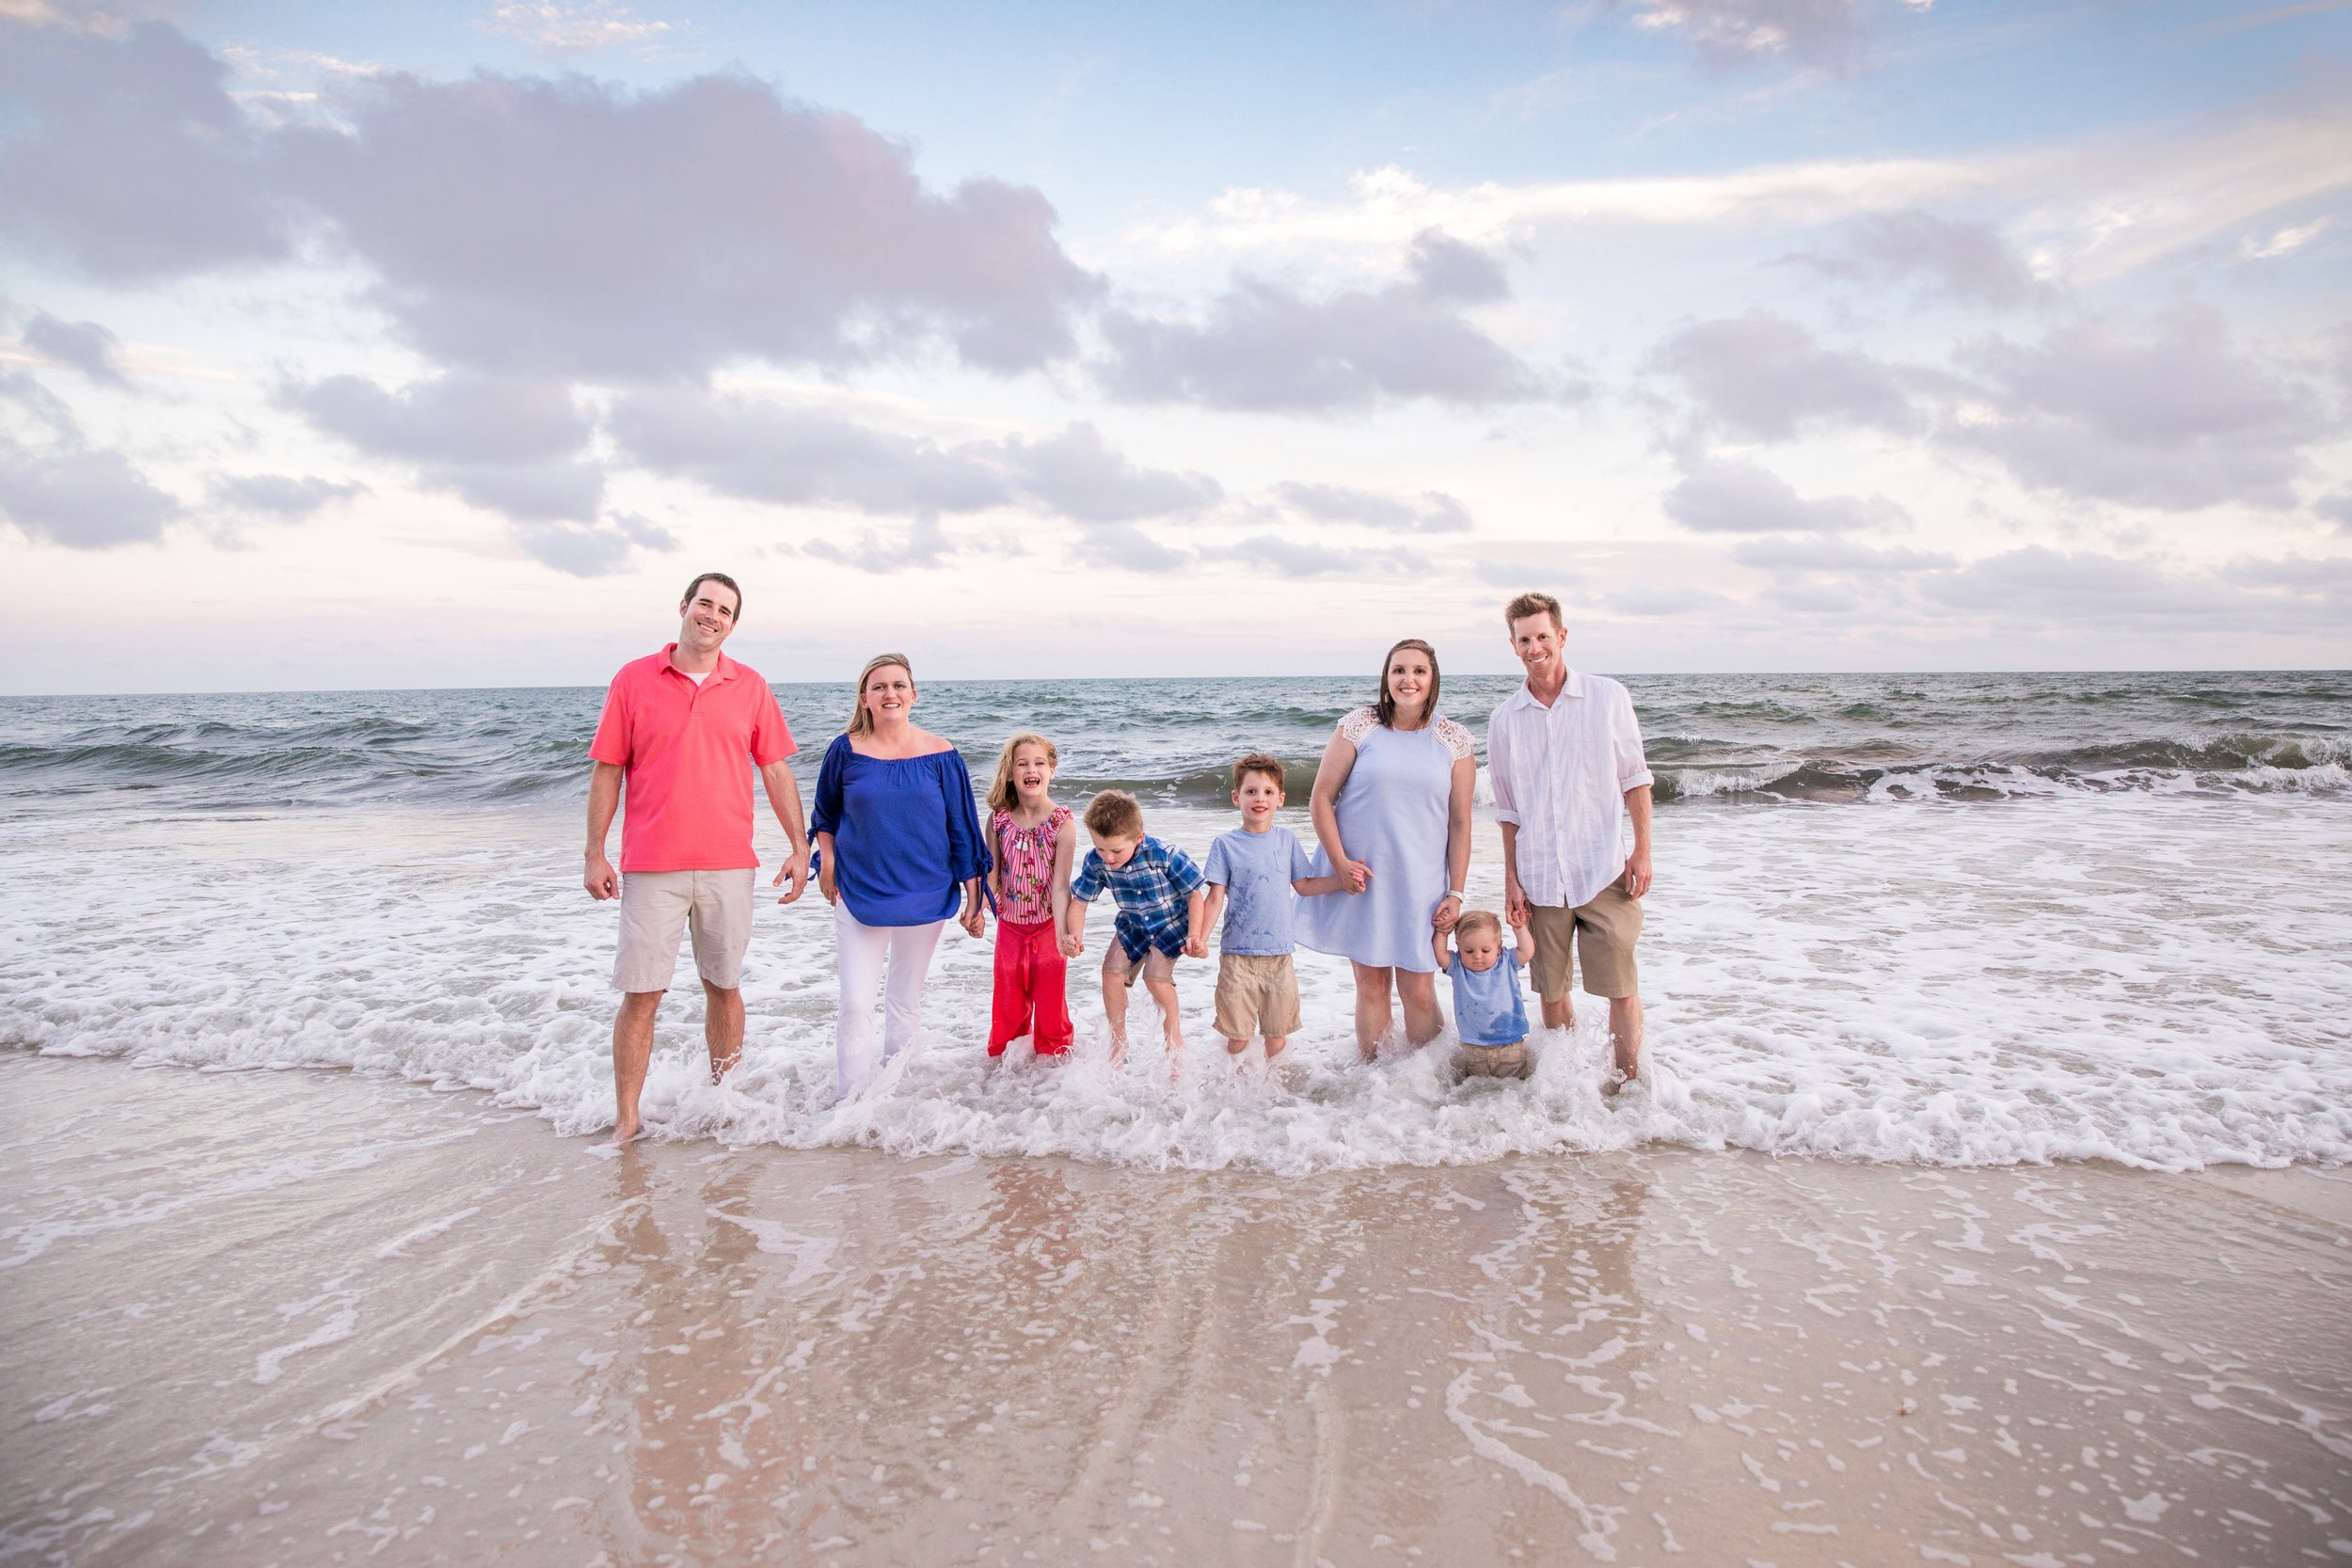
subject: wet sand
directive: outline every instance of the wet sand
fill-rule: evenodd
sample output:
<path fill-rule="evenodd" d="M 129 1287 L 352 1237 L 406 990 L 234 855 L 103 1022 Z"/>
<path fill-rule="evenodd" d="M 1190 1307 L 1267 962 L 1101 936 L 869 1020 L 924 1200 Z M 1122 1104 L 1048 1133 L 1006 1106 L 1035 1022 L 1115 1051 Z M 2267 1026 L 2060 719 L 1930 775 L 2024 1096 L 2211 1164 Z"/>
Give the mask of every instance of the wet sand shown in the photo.
<path fill-rule="evenodd" d="M 1244 1171 L 1161 1175 L 1067 1163 L 660 1145 L 608 1158 L 478 1097 L 329 1072 L 202 1073 L 14 1053 L 0 1068 L 0 1562 L 316 1564 L 344 1561 L 576 1563 L 1740 1563 L 2330 1561 L 2352 1556 L 2352 1187 L 2342 1170 L 2163 1176 L 2100 1165 L 1957 1170 L 1662 1150 L 1280 1180 Z"/>

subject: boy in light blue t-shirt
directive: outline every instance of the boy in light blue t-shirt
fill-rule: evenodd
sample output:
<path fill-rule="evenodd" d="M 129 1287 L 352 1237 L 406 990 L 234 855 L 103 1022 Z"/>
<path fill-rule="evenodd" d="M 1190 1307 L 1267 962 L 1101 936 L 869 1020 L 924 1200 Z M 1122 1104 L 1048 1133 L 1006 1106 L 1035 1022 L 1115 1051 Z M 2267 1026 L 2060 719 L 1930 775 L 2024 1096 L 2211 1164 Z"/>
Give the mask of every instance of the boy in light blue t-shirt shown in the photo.
<path fill-rule="evenodd" d="M 1526 1079 L 1533 1070 L 1525 1041 L 1530 1028 L 1521 992 L 1519 951 L 1529 950 L 1529 931 L 1524 925 L 1515 927 L 1517 947 L 1505 947 L 1502 942 L 1502 923 L 1491 911 L 1464 911 L 1454 927 L 1454 950 L 1450 952 L 1445 933 L 1433 935 L 1433 953 L 1439 969 L 1452 977 L 1456 1031 L 1463 1048 L 1454 1069 L 1455 1083 L 1469 1076 Z"/>
<path fill-rule="evenodd" d="M 1270 755 L 1253 752 L 1233 764 L 1233 802 L 1242 813 L 1242 826 L 1214 840 L 1203 869 L 1209 891 L 1203 924 L 1214 926 L 1224 910 L 1214 1024 L 1233 1054 L 1245 1051 L 1253 1036 L 1263 1032 L 1269 1062 L 1285 1048 L 1288 1035 L 1299 1025 L 1298 997 L 1293 958 L 1295 895 L 1315 895 L 1340 889 L 1340 876 L 1314 877 L 1306 852 L 1289 829 L 1274 825 L 1274 815 L 1284 800 L 1285 765 Z"/>

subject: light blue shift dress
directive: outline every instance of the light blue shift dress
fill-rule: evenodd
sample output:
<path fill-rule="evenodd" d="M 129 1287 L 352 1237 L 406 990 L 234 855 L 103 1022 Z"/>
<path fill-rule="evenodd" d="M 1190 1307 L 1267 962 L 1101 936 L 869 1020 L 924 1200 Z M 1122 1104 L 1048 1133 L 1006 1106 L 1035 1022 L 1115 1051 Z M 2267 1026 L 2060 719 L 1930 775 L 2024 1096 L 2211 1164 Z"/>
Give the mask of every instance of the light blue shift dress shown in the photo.
<path fill-rule="evenodd" d="M 1301 944 L 1367 965 L 1434 974 L 1431 921 L 1448 890 L 1447 834 L 1453 768 L 1457 760 L 1474 756 L 1474 741 L 1464 727 L 1441 717 L 1413 732 L 1379 726 L 1374 709 L 1365 706 L 1342 719 L 1336 732 L 1357 747 L 1357 758 L 1334 807 L 1341 841 L 1348 856 L 1366 863 L 1374 874 L 1364 894 L 1337 893 L 1300 899 L 1296 931 Z M 1331 873 L 1329 858 L 1319 845 L 1313 858 L 1314 876 Z"/>

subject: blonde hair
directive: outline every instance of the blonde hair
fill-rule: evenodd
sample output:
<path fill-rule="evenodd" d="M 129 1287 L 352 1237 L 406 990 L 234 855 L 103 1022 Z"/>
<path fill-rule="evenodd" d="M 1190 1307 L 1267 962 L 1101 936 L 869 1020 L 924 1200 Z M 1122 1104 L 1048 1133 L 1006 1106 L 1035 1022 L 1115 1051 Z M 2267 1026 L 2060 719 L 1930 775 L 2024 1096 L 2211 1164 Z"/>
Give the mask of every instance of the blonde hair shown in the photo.
<path fill-rule="evenodd" d="M 1480 931 L 1492 931 L 1499 944 L 1502 928 L 1501 920 L 1494 912 L 1482 910 L 1470 910 L 1462 912 L 1457 919 L 1454 928 L 1456 938 Z"/>
<path fill-rule="evenodd" d="M 992 811 L 1011 811 L 1017 803 L 1018 792 L 1012 773 L 1016 752 L 1023 745 L 1033 745 L 1042 750 L 1048 758 L 1049 767 L 1058 768 L 1058 750 L 1049 738 L 1033 732 L 1020 732 L 1009 737 L 1001 750 L 994 774 L 986 795 L 986 802 Z"/>
<path fill-rule="evenodd" d="M 911 687 L 913 682 L 911 663 L 904 654 L 885 653 L 869 659 L 860 673 L 853 690 L 853 710 L 847 733 L 853 737 L 872 733 L 874 727 L 873 721 L 863 700 L 864 689 L 876 670 L 895 665 L 906 670 Z"/>

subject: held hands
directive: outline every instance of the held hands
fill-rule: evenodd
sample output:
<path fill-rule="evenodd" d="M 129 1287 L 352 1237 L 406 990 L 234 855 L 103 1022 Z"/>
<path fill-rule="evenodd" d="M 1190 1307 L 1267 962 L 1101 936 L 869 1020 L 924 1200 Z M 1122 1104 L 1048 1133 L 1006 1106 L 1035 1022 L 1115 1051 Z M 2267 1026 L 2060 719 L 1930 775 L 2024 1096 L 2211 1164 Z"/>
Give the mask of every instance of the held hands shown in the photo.
<path fill-rule="evenodd" d="M 1081 956 L 1085 950 L 1082 938 L 1075 933 L 1065 931 L 1059 939 L 1059 950 L 1065 958 L 1076 958 Z"/>
<path fill-rule="evenodd" d="M 613 868 L 601 850 L 592 850 L 587 853 L 583 887 L 594 899 L 610 900 L 619 895 L 619 882 Z"/>
<path fill-rule="evenodd" d="M 781 905 L 794 903 L 805 891 L 809 876 L 808 869 L 809 852 L 804 847 L 788 856 L 779 867 L 771 886 L 782 886 L 789 876 L 791 888 L 776 901 Z"/>
<path fill-rule="evenodd" d="M 976 940 L 982 938 L 986 928 L 986 914 L 981 906 L 976 902 L 966 909 L 959 923 L 968 935 Z"/>
<path fill-rule="evenodd" d="M 1449 892 L 1440 902 L 1433 916 L 1433 928 L 1439 933 L 1448 933 L 1454 929 L 1461 915 L 1463 900 L 1461 895 Z"/>
<path fill-rule="evenodd" d="M 1205 958 L 1207 951 L 1205 937 L 1197 935 L 1187 937 L 1184 949 L 1186 956 L 1197 958 Z"/>
<path fill-rule="evenodd" d="M 1351 859 L 1343 859 L 1334 870 L 1343 879 L 1343 890 L 1351 894 L 1360 894 L 1367 890 L 1373 876 L 1372 868 L 1365 863 Z"/>
<path fill-rule="evenodd" d="M 1515 877 L 1506 879 L 1505 892 L 1505 920 L 1515 930 L 1526 926 L 1529 920 L 1529 907 L 1522 888 Z"/>
<path fill-rule="evenodd" d="M 1646 847 L 1638 847 L 1627 860 L 1621 880 L 1625 891 L 1636 899 L 1644 896 L 1653 884 L 1651 853 Z"/>

